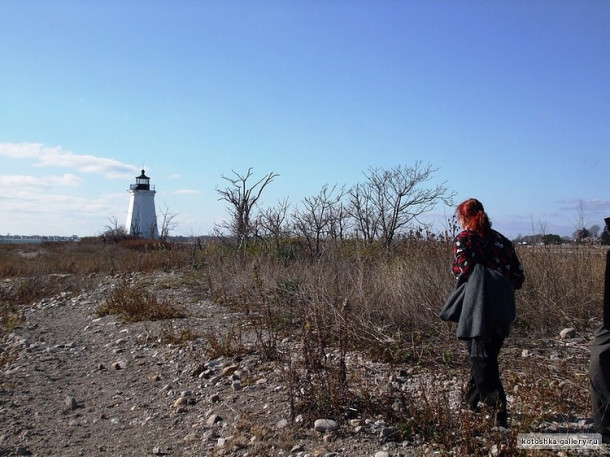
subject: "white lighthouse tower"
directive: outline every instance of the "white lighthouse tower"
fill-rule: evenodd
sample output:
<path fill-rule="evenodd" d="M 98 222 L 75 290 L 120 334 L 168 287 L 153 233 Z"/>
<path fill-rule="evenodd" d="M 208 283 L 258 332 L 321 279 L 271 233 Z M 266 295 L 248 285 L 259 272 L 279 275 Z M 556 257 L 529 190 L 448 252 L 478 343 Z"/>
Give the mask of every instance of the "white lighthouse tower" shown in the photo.
<path fill-rule="evenodd" d="M 141 175 L 136 178 L 136 183 L 130 185 L 129 194 L 130 192 L 130 199 L 127 217 L 126 226 L 129 235 L 138 238 L 159 238 L 155 208 L 154 199 L 156 191 L 150 187 L 150 178 L 145 175 L 145 171 L 143 169 Z"/>

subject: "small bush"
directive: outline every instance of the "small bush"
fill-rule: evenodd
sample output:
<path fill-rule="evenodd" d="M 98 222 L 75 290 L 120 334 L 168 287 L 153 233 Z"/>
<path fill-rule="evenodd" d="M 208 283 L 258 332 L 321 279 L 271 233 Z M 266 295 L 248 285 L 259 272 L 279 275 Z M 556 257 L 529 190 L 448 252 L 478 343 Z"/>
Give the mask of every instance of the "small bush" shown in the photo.
<path fill-rule="evenodd" d="M 192 331 L 192 329 L 185 327 L 179 327 L 177 328 L 170 324 L 161 326 L 160 332 L 159 341 L 165 344 L 182 345 L 190 341 L 197 339 L 198 335 Z"/>
<path fill-rule="evenodd" d="M 100 316 L 115 314 L 121 315 L 125 322 L 135 322 L 139 321 L 168 319 L 185 317 L 184 311 L 170 304 L 167 300 L 159 301 L 156 299 L 155 295 L 141 287 L 131 285 L 123 281 L 107 295 L 105 302 L 102 306 L 98 308 L 97 313 Z"/>
<path fill-rule="evenodd" d="M 225 333 L 209 332 L 204 336 L 209 346 L 206 352 L 208 357 L 211 359 L 222 357 L 232 357 L 244 354 L 247 350 L 242 339 L 241 333 L 232 329 Z"/>

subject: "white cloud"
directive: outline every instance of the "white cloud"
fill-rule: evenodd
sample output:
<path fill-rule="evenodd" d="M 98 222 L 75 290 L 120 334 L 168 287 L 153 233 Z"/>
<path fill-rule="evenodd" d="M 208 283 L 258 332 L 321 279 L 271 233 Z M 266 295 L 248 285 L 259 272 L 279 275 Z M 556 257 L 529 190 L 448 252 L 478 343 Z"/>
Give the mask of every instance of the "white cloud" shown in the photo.
<path fill-rule="evenodd" d="M 111 206 L 109 201 L 104 198 L 90 199 L 84 197 L 61 194 L 55 194 L 43 192 L 39 192 L 25 188 L 17 188 L 12 191 L 7 192 L 3 191 L 0 201 L 0 210 L 5 214 L 13 212 L 54 213 L 70 213 L 97 212 L 108 208 Z"/>
<path fill-rule="evenodd" d="M 37 177 L 25 175 L 0 176 L 0 188 L 7 187 L 31 187 L 40 189 L 44 188 L 47 189 L 56 186 L 79 186 L 83 181 L 80 177 L 70 174 L 64 174 L 60 176 L 55 176 Z"/>
<path fill-rule="evenodd" d="M 65 151 L 60 147 L 49 147 L 36 143 L 0 143 L 0 156 L 18 159 L 33 159 L 36 161 L 35 166 L 40 167 L 61 167 L 74 168 L 83 173 L 90 173 L 101 174 L 108 178 L 123 178 L 132 176 L 133 173 L 140 171 L 137 167 L 109 158 L 75 154 L 69 151 Z"/>
<path fill-rule="evenodd" d="M 172 193 L 179 195 L 196 195 L 200 194 L 200 191 L 187 189 L 180 189 L 175 191 Z"/>

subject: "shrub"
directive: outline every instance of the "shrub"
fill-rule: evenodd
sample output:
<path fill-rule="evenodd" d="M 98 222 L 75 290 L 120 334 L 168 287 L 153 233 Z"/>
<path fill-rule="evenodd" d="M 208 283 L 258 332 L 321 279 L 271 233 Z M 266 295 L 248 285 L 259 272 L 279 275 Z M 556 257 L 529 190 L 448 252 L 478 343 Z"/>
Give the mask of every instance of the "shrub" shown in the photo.
<path fill-rule="evenodd" d="M 184 312 L 171 304 L 166 300 L 158 301 L 154 294 L 145 290 L 142 286 L 131 285 L 123 280 L 119 285 L 110 292 L 107 296 L 104 304 L 98 308 L 97 313 L 100 316 L 115 314 L 121 315 L 126 322 L 135 322 L 139 321 L 168 319 L 185 317 Z"/>

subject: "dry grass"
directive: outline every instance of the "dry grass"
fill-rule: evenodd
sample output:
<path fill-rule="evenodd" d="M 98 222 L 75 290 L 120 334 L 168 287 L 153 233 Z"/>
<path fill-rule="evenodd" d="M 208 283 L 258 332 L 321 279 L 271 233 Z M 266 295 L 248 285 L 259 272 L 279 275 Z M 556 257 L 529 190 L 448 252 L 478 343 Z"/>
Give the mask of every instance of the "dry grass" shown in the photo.
<path fill-rule="evenodd" d="M 496 444 L 502 455 L 525 455 L 515 448 L 516 432 L 535 430 L 547 421 L 569 422 L 573 415 L 589 416 L 587 353 L 550 362 L 547 355 L 557 348 L 544 346 L 543 341 L 553 341 L 563 327 L 575 327 L 580 335 L 588 335 L 601 320 L 605 249 L 597 246 L 545 247 L 517 247 L 526 272 L 526 284 L 517 294 L 518 320 L 501 356 L 505 386 L 514 398 L 512 412 L 520 425 L 507 436 L 496 435 L 482 418 L 452 409 L 446 389 L 433 382 L 415 399 L 393 390 L 374 396 L 371 390 L 359 391 L 358 385 L 366 382 L 367 373 L 352 372 L 347 360 L 350 353 L 366 354 L 370 360 L 386 364 L 389 372 L 399 367 L 412 367 L 442 379 L 464 378 L 468 364 L 464 349 L 455 337 L 454 327 L 439 320 L 438 313 L 455 282 L 450 272 L 451 243 L 445 240 L 403 240 L 392 250 L 351 241 L 327 246 L 322 256 L 312 258 L 293 240 L 285 243 L 277 255 L 256 244 L 244 252 L 222 244 L 199 246 L 144 244 L 57 244 L 38 246 L 0 246 L 0 277 L 5 280 L 0 290 L 0 330 L 5 334 L 20 323 L 24 311 L 32 302 L 65 290 L 77 291 L 85 287 L 91 275 L 182 270 L 191 290 L 244 315 L 242 324 L 226 334 L 195 335 L 187 330 L 167 328 L 164 338 L 177 344 L 199 337 L 208 339 L 210 356 L 232 356 L 245 350 L 240 329 L 250 330 L 255 336 L 257 350 L 266 358 L 290 364 L 292 413 L 313 417 L 324 414 L 344 420 L 355 415 L 378 414 L 393 420 L 401 437 L 434 442 L 440 454 L 487 455 L 489 446 Z M 119 313 L 126 321 L 164 319 L 184 316 L 184 312 L 168 300 L 159 300 L 151 290 L 125 281 L 110 293 L 98 313 Z M 302 353 L 290 358 L 279 349 L 281 341 L 287 337 L 301 342 Z M 532 349 L 536 357 L 520 357 L 523 348 Z M 543 450 L 526 455 L 550 455 Z"/>
<path fill-rule="evenodd" d="M 129 284 L 128 282 L 123 280 L 119 285 L 110 292 L 107 296 L 104 304 L 97 309 L 97 315 L 102 316 L 112 314 L 120 314 L 125 322 L 152 321 L 156 320 L 180 318 L 186 317 L 184 311 L 171 303 L 167 300 L 157 300 L 155 294 L 138 285 Z M 178 339 L 184 339 L 184 333 Z M 172 338 L 176 337 L 172 331 Z"/>

